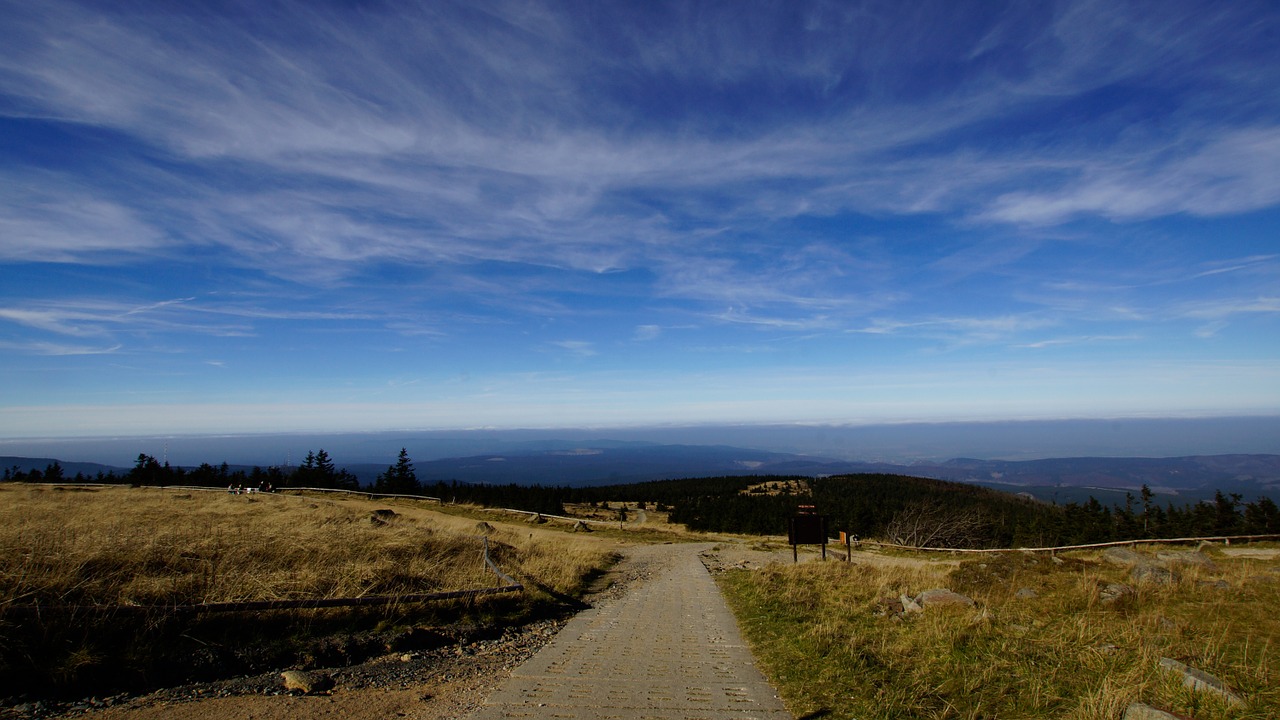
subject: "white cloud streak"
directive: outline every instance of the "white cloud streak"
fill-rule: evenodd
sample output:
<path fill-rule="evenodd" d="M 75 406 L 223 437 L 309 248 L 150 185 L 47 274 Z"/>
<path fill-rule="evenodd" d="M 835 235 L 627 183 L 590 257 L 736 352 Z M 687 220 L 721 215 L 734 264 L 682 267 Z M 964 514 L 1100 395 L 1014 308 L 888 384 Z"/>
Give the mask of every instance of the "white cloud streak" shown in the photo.
<path fill-rule="evenodd" d="M 475 327 L 609 311 L 567 296 L 587 297 L 623 272 L 637 285 L 614 291 L 639 308 L 617 327 L 636 344 L 670 342 L 682 321 L 725 333 L 691 342 L 691 350 L 761 352 L 779 335 L 943 345 L 1038 349 L 1137 339 L 1137 323 L 1196 321 L 1202 339 L 1222 335 L 1227 320 L 1276 315 L 1275 255 L 1233 250 L 1220 264 L 1180 261 L 1123 268 L 1102 250 L 1095 266 L 1057 267 L 1053 250 L 1124 244 L 1121 234 L 1083 240 L 1064 229 L 1080 219 L 1121 227 L 1157 217 L 1224 217 L 1280 205 L 1280 62 L 1265 43 L 1277 30 L 1276 15 L 1227 4 L 1170 3 L 1158 13 L 1126 2 L 1045 2 L 975 8 L 938 4 L 930 13 L 892 2 L 824 3 L 752 9 L 686 4 L 634 18 L 636 6 L 437 2 L 408 6 L 268 2 L 228 14 L 175 5 L 147 10 L 59 1 L 0 2 L 0 120 L 49 123 L 86 147 L 75 166 L 29 160 L 0 169 L 0 262 L 111 265 L 201 257 L 269 289 L 238 299 L 147 289 L 144 278 L 130 288 L 135 304 L 93 297 L 93 288 L 63 288 L 59 300 L 0 297 L 0 326 L 40 336 L 3 341 L 11 352 L 36 355 L 128 354 L 144 343 L 176 348 L 187 335 L 227 338 L 266 335 L 266 327 L 359 324 L 394 333 L 397 350 L 419 338 L 442 343 Z M 560 326 L 528 346 L 566 365 L 607 354 L 607 342 Z M 401 272 L 395 298 L 355 289 L 388 267 Z M 859 228 L 903 218 L 929 224 L 884 241 Z M 955 288 L 978 284 L 1001 304 L 985 313 Z M 1150 290 L 1194 281 L 1207 288 L 1192 302 Z M 706 417 L 740 408 L 734 399 L 711 398 L 696 410 Z M 810 404 L 833 417 L 853 411 L 810 392 Z M 1223 290 L 1215 281 L 1248 276 L 1254 285 Z M 764 341 L 727 336 L 736 328 L 757 332 Z M 527 400 L 531 418 L 555 403 Z M 1021 274 L 1042 262 L 1053 276 Z M 877 412 L 899 412 L 878 396 Z M 488 410 L 469 421 L 497 422 Z"/>

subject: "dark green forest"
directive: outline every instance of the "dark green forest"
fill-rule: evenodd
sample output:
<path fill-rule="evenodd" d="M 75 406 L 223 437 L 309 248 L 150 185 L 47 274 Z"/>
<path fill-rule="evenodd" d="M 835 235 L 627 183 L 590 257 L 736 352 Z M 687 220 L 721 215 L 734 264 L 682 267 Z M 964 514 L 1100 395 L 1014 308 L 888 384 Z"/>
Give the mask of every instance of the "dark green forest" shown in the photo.
<path fill-rule="evenodd" d="M 1155 538 L 1271 534 L 1280 533 L 1280 508 L 1266 496 L 1247 502 L 1239 495 L 1218 492 L 1212 502 L 1159 505 L 1145 486 L 1122 505 L 1104 505 L 1092 497 L 1085 503 L 1050 504 L 974 485 L 898 475 L 864 474 L 814 478 L 749 476 L 692 478 L 581 488 L 441 482 L 421 484 L 406 451 L 369 487 L 361 488 L 355 476 L 336 466 L 324 449 L 309 454 L 299 467 L 243 470 L 205 464 L 193 469 L 174 468 L 143 453 L 128 473 L 66 477 L 56 462 L 42 471 L 4 470 L 4 481 L 122 483 L 136 485 L 188 485 L 266 490 L 300 487 L 362 490 L 376 494 L 413 494 L 440 498 L 442 502 L 507 508 L 562 515 L 566 503 L 629 503 L 633 507 L 669 511 L 671 522 L 684 524 L 692 530 L 770 535 L 785 534 L 789 520 L 803 505 L 828 518 L 828 531 L 907 545 L 938 547 L 1035 547 Z"/>
<path fill-rule="evenodd" d="M 1139 539 L 1280 533 L 1280 507 L 1266 496 L 1247 503 L 1238 495 L 1217 493 L 1214 502 L 1159 506 L 1146 486 L 1122 506 L 1106 506 L 1091 497 L 1086 503 L 1050 504 L 974 485 L 899 475 L 861 474 L 818 478 L 796 477 L 741 477 L 695 478 L 576 490 L 571 497 L 575 502 L 613 500 L 652 503 L 670 508 L 670 520 L 695 530 L 755 534 L 785 534 L 788 520 L 803 505 L 812 505 L 817 513 L 829 517 L 828 527 L 832 534 L 843 531 L 860 538 L 886 539 L 908 545 L 942 547 L 1034 547 Z"/>

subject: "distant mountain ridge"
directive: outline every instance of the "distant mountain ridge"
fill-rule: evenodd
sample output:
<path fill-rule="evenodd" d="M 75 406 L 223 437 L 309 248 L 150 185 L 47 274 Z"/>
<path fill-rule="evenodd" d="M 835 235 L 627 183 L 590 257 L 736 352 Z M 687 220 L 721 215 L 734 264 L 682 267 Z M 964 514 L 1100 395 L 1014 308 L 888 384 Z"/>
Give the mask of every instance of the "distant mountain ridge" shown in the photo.
<path fill-rule="evenodd" d="M 1145 485 L 1158 494 L 1193 500 L 1212 498 L 1214 491 L 1238 492 L 1248 499 L 1260 495 L 1280 498 L 1280 455 L 1244 454 L 1152 458 L 1142 457 L 1076 457 L 1013 461 L 958 458 L 939 463 L 902 464 L 852 461 L 718 445 L 686 445 L 600 440 L 585 444 L 543 440 L 504 452 L 414 462 L 418 478 L 423 482 L 454 481 L 471 483 L 541 485 L 584 487 L 667 479 L 743 475 L 833 475 L 855 473 L 891 473 L 971 483 L 1063 502 L 1083 499 L 1092 493 L 1109 502 Z M 91 477 L 100 472 L 126 473 L 129 469 L 92 463 L 60 462 L 67 478 L 81 472 Z M 0 457 L 0 467 L 44 470 L 53 458 Z M 359 463 L 344 466 L 367 485 L 388 468 L 386 464 Z"/>
<path fill-rule="evenodd" d="M 1151 458 L 1134 457 L 1070 458 L 1012 461 L 959 458 L 940 463 L 904 464 L 856 462 L 724 446 L 651 445 L 628 444 L 624 446 L 567 448 L 442 459 L 416 463 L 418 476 L 422 481 L 452 480 L 498 484 L 508 483 L 583 486 L 690 477 L 738 475 L 832 475 L 854 473 L 891 473 L 980 484 L 1009 491 L 1023 491 L 1044 499 L 1074 499 L 1080 493 L 1061 493 L 1056 490 L 1079 488 L 1116 491 L 1136 491 L 1144 484 L 1158 494 L 1198 499 L 1212 497 L 1214 490 L 1252 495 L 1280 496 L 1280 455 L 1228 455 Z"/>

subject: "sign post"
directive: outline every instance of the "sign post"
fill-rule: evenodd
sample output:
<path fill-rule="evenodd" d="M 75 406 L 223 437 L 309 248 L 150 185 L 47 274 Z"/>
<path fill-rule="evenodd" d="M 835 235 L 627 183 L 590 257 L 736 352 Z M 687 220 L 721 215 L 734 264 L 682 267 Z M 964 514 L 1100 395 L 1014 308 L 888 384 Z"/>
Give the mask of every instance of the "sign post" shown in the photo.
<path fill-rule="evenodd" d="M 789 520 L 789 541 L 793 548 L 793 561 L 798 563 L 798 544 L 820 544 L 822 548 L 822 558 L 826 560 L 826 546 L 828 538 L 827 527 L 827 517 L 817 514 L 814 506 L 808 505 L 801 505 L 798 510 L 797 514 Z"/>

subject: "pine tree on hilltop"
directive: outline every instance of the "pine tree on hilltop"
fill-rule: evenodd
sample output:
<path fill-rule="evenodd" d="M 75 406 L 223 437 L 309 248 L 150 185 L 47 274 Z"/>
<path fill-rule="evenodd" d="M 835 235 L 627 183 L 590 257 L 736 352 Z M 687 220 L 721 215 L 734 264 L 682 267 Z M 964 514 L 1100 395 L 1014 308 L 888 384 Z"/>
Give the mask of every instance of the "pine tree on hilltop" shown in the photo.
<path fill-rule="evenodd" d="M 390 494 L 416 494 L 421 492 L 421 486 L 416 476 L 416 472 L 405 448 L 401 448 L 396 464 L 388 467 L 387 471 L 377 477 L 374 486 L 374 491 Z"/>
<path fill-rule="evenodd" d="M 314 453 L 309 451 L 303 463 L 293 473 L 288 484 L 297 487 L 336 488 L 354 490 L 359 488 L 358 479 L 345 469 L 337 470 L 331 458 L 323 448 Z"/>

